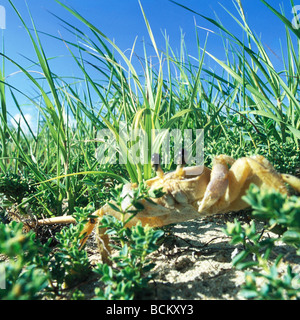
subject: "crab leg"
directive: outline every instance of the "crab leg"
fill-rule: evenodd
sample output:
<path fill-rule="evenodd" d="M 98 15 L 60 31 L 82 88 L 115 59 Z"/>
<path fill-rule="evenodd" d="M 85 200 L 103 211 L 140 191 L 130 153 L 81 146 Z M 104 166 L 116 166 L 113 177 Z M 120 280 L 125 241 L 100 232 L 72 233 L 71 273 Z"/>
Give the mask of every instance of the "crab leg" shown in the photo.
<path fill-rule="evenodd" d="M 79 236 L 79 237 L 83 237 L 80 241 L 80 245 L 79 249 L 80 249 L 84 246 L 86 242 L 93 230 L 96 225 L 98 219 L 96 218 L 91 218 L 85 225 Z M 96 213 L 101 210 L 101 209 L 97 211 L 96 212 Z"/>
<path fill-rule="evenodd" d="M 108 243 L 109 243 L 109 239 L 108 235 L 105 234 L 106 228 L 99 228 L 99 226 L 97 226 L 96 230 L 98 246 L 102 257 L 102 261 L 109 264 L 111 262 L 108 258 L 110 254 L 110 249 Z M 102 207 L 93 214 L 99 217 L 99 218 L 93 218 L 89 219 L 88 223 L 84 226 L 84 228 L 80 234 L 80 236 L 84 236 L 83 237 L 80 241 L 80 245 L 79 249 L 82 249 L 86 242 L 89 237 L 97 224 L 100 217 L 101 219 L 105 213 L 103 209 Z"/>
<path fill-rule="evenodd" d="M 109 237 L 106 233 L 105 235 L 106 228 L 100 228 L 98 224 L 96 229 L 98 248 L 99 248 L 103 263 L 111 264 L 111 262 L 109 259 L 111 252 L 109 245 Z M 105 213 L 103 209 L 104 208 L 102 208 L 95 212 L 101 219 Z"/>
<path fill-rule="evenodd" d="M 248 162 L 246 158 L 240 158 L 233 163 L 232 163 L 231 167 L 228 171 L 227 177 L 228 181 L 228 185 L 227 188 L 214 207 L 212 212 L 217 213 L 226 212 L 226 209 L 230 207 L 230 211 L 235 211 L 243 209 L 248 206 L 241 198 L 240 200 L 240 195 L 244 193 L 248 186 L 246 183 L 247 178 L 251 175 L 251 167 Z"/>
<path fill-rule="evenodd" d="M 213 162 L 210 181 L 208 185 L 203 198 L 199 206 L 198 211 L 200 212 L 204 212 L 217 202 L 225 193 L 228 186 L 228 164 L 232 164 L 236 161 L 234 159 L 228 156 L 224 155 L 220 155 L 215 158 Z"/>
<path fill-rule="evenodd" d="M 56 217 L 48 218 L 37 220 L 36 224 L 40 226 L 43 225 L 61 224 L 67 224 L 76 223 L 76 219 L 71 216 L 59 216 L 61 217 Z"/>
<path fill-rule="evenodd" d="M 254 183 L 261 187 L 266 187 L 275 189 L 280 191 L 282 193 L 286 195 L 287 191 L 280 174 L 278 174 L 268 160 L 261 156 L 256 156 L 252 158 L 241 158 L 235 161 L 228 172 L 228 188 L 219 202 L 214 208 L 214 212 L 225 212 L 230 206 L 230 211 L 236 211 L 241 210 L 248 206 L 242 199 L 241 196 L 245 193 L 249 186 L 249 181 Z M 251 177 L 248 181 L 246 180 Z"/>
<path fill-rule="evenodd" d="M 282 179 L 287 183 L 296 191 L 300 194 L 300 179 L 297 178 L 291 175 L 287 174 L 281 174 Z"/>
<path fill-rule="evenodd" d="M 265 187 L 272 188 L 276 190 L 277 190 L 283 194 L 287 194 L 289 192 L 288 191 L 284 184 L 284 181 L 279 173 L 277 173 L 273 166 L 272 166 L 268 160 L 261 156 L 256 156 L 252 158 L 247 158 L 247 161 L 252 170 L 252 173 L 256 175 L 261 181 L 261 183 L 262 187 L 267 186 Z"/>

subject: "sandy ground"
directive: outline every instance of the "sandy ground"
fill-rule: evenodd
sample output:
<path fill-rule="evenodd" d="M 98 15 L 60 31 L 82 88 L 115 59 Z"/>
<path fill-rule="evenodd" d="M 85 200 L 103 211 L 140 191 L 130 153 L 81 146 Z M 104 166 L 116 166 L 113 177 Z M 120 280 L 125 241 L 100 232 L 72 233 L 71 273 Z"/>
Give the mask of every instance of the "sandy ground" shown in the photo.
<path fill-rule="evenodd" d="M 244 298 L 240 293 L 241 286 L 244 282 L 244 272 L 234 268 L 231 263 L 232 252 L 237 248 L 241 250 L 241 246 L 230 245 L 230 240 L 221 229 L 226 227 L 226 222 L 237 218 L 243 222 L 247 221 L 245 214 L 239 213 L 207 217 L 164 228 L 165 234 L 162 244 L 157 251 L 150 256 L 156 266 L 151 272 L 156 274 L 154 280 L 149 282 L 149 288 L 136 296 L 136 299 L 153 300 L 239 300 Z M 285 272 L 287 265 L 291 265 L 295 271 L 300 272 L 300 258 L 292 247 L 283 244 L 276 247 L 274 258 L 280 253 L 284 255 L 284 261 L 279 268 L 279 272 Z M 79 289 L 83 291 L 87 300 L 94 297 L 94 289 L 102 285 L 92 273 L 88 279 L 79 285 Z M 88 241 L 86 248 L 92 266 L 101 261 L 94 234 Z M 263 237 L 275 237 L 277 236 L 266 230 Z M 262 223 L 256 223 L 259 232 L 263 227 Z"/>
<path fill-rule="evenodd" d="M 238 216 L 234 213 L 221 216 L 215 216 L 187 222 L 169 227 L 165 230 L 166 232 L 165 240 L 161 246 L 151 257 L 156 265 L 153 272 L 157 274 L 154 280 L 149 283 L 149 290 L 138 296 L 139 299 L 158 300 L 236 300 L 243 299 L 239 292 L 241 286 L 244 282 L 244 272 L 232 268 L 231 259 L 232 252 L 238 247 L 230 244 L 230 238 L 225 235 L 221 228 L 226 228 L 226 221 L 232 221 L 236 217 L 243 220 L 244 216 Z M 282 245 L 276 249 L 275 254 L 283 253 L 285 262 L 279 268 L 283 273 L 288 263 L 300 271 L 300 257 L 295 254 L 295 250 L 289 246 Z M 88 250 L 93 253 L 90 256 L 92 263 L 98 262 L 99 257 L 93 245 Z M 269 232 L 264 232 L 264 237 L 273 236 L 277 236 Z M 260 227 L 262 230 L 262 223 Z"/>
<path fill-rule="evenodd" d="M 154 270 L 159 273 L 153 285 L 154 292 L 153 299 L 174 299 L 178 300 L 187 299 L 237 299 L 239 285 L 243 283 L 244 277 L 244 273 L 233 269 L 231 262 L 231 254 L 234 249 L 229 243 L 229 239 L 222 230 L 225 225 L 224 219 L 211 218 L 207 219 L 195 220 L 191 221 L 175 226 L 171 228 L 172 235 L 162 246 L 155 255 L 154 261 L 158 264 Z"/>

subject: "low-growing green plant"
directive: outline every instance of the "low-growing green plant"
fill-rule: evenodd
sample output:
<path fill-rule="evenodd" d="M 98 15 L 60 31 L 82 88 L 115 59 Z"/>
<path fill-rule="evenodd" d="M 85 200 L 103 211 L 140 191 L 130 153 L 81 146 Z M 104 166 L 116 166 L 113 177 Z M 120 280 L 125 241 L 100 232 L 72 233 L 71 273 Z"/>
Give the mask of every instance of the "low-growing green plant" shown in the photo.
<path fill-rule="evenodd" d="M 298 248 L 298 254 L 300 254 L 300 198 L 296 196 L 291 196 L 289 197 L 277 191 L 261 190 L 257 186 L 252 186 L 247 194 L 243 198 L 246 202 L 250 204 L 253 209 L 253 217 L 263 220 L 267 222 L 267 227 L 274 231 L 279 232 L 283 235 L 281 240 Z"/>
<path fill-rule="evenodd" d="M 62 291 L 67 287 L 74 284 L 86 277 L 90 270 L 90 267 L 86 251 L 79 250 L 80 234 L 83 228 L 82 222 L 87 221 L 87 215 L 90 214 L 91 206 L 84 209 L 76 209 L 76 214 L 74 215 L 78 223 L 64 228 L 55 237 L 59 244 L 54 248 L 51 247 L 51 237 L 44 245 L 37 239 L 33 230 L 25 234 L 23 230 L 23 224 L 13 221 L 9 224 L 0 224 L 0 253 L 4 255 L 9 259 L 4 263 L 5 271 L 5 281 L 6 285 L 4 290 L 0 290 L 0 297 L 3 299 L 37 299 L 44 296 L 48 297 L 67 296 L 68 292 Z"/>
<path fill-rule="evenodd" d="M 53 288 L 56 295 L 62 294 L 62 290 L 73 286 L 77 284 L 81 281 L 87 278 L 91 271 L 87 253 L 85 250 L 80 250 L 81 233 L 88 218 L 94 210 L 93 204 L 89 204 L 86 208 L 75 208 L 74 216 L 77 223 L 63 228 L 55 237 L 58 242 L 57 249 L 50 258 L 46 258 L 46 260 L 52 280 L 55 280 L 55 285 Z"/>
<path fill-rule="evenodd" d="M 125 199 L 122 195 L 122 184 L 112 192 L 116 205 L 110 204 L 114 209 L 121 213 L 121 217 L 120 221 L 111 216 L 104 216 L 99 227 L 107 229 L 106 232 L 115 243 L 111 246 L 117 250 L 117 254 L 110 257 L 112 265 L 104 264 L 98 264 L 94 271 L 101 276 L 101 280 L 105 285 L 104 291 L 97 287 L 96 294 L 98 299 L 104 299 L 109 300 L 120 299 L 124 300 L 133 299 L 141 289 L 146 288 L 148 283 L 154 276 L 148 273 L 155 265 L 146 257 L 158 248 L 157 241 L 163 234 L 163 230 L 156 230 L 148 226 L 143 227 L 140 222 L 130 229 L 125 226 L 139 211 L 143 210 L 143 206 L 139 201 L 143 199 L 151 202 L 150 197 L 154 198 L 161 197 L 163 193 L 161 189 L 155 190 L 150 192 L 145 184 L 141 183 L 138 188 L 134 189 L 129 203 L 127 208 L 122 209 L 122 203 Z M 124 217 L 130 212 L 130 218 Z"/>
<path fill-rule="evenodd" d="M 280 258 L 269 267 L 267 272 L 256 272 L 245 271 L 245 284 L 241 292 L 245 298 L 251 299 L 264 300 L 285 300 L 300 299 L 300 287 L 299 274 L 294 272 L 291 267 L 292 266 L 287 266 L 285 273 L 283 275 L 278 272 L 278 266 L 280 262 Z M 263 280 L 263 283 L 260 281 Z"/>
<path fill-rule="evenodd" d="M 34 232 L 23 234 L 23 224 L 14 221 L 9 224 L 0 224 L 0 253 L 5 255 L 8 259 L 4 262 L 0 262 L 2 264 L 5 271 L 5 280 L 4 278 L 5 288 L 0 291 L 0 299 L 8 299 L 19 300 L 29 299 L 31 300 L 38 299 L 40 291 L 47 287 L 48 274 L 44 270 L 37 265 L 36 257 L 40 254 L 47 256 L 48 252 L 47 245 L 42 246 L 41 244 L 36 241 Z"/>
<path fill-rule="evenodd" d="M 75 208 L 74 216 L 77 223 L 65 227 L 55 235 L 57 245 L 53 248 L 51 237 L 44 245 L 39 241 L 33 231 L 23 233 L 23 224 L 14 221 L 9 224 L 0 223 L 0 253 L 7 257 L 5 264 L 5 278 L 6 288 L 0 291 L 0 298 L 5 299 L 38 299 L 43 297 L 50 298 L 63 298 L 82 299 L 85 295 L 76 287 L 91 275 L 92 268 L 89 261 L 87 251 L 80 249 L 80 242 L 83 236 L 82 231 L 89 218 L 93 218 L 92 213 L 96 210 L 91 202 L 86 208 Z M 122 185 L 111 191 L 116 204 L 114 207 L 121 211 L 123 219 L 119 220 L 110 216 L 105 216 L 102 220 L 100 228 L 107 228 L 107 233 L 114 243 L 113 247 L 117 252 L 116 256 L 111 257 L 112 266 L 107 264 L 98 264 L 94 271 L 98 275 L 105 289 L 96 289 L 95 294 L 97 299 L 132 299 L 141 288 L 145 288 L 152 276 L 146 274 L 155 266 L 146 257 L 157 249 L 157 241 L 162 235 L 162 231 L 138 224 L 130 229 L 125 226 L 143 207 L 138 201 L 145 199 L 151 201 L 148 197 L 158 197 L 162 194 L 161 190 L 150 192 L 142 183 L 133 193 L 130 204 L 136 208 L 130 211 L 128 206 L 125 210 L 121 210 L 121 204 L 124 199 L 121 195 Z M 129 217 L 124 218 L 129 212 Z"/>
<path fill-rule="evenodd" d="M 162 230 L 155 230 L 147 226 L 143 228 L 140 223 L 130 229 L 123 229 L 123 223 L 115 223 L 115 218 L 111 217 L 103 221 L 103 226 L 114 225 L 122 228 L 123 232 L 121 234 L 120 230 L 109 229 L 110 232 L 118 232 L 120 242 L 113 247 L 117 250 L 117 255 L 111 257 L 114 267 L 107 264 L 98 264 L 96 269 L 94 271 L 101 276 L 101 280 L 105 286 L 104 291 L 97 287 L 96 292 L 97 298 L 108 300 L 124 300 L 133 299 L 140 291 L 142 289 L 147 287 L 148 283 L 153 277 L 153 275 L 147 273 L 156 265 L 149 260 L 147 256 L 158 248 L 157 243 L 158 239 L 162 236 L 163 232 Z"/>
<path fill-rule="evenodd" d="M 31 194 L 36 191 L 36 188 L 30 184 L 28 180 L 23 177 L 19 175 L 8 172 L 7 171 L 4 175 L 3 172 L 0 176 L 0 194 L 1 196 L 5 196 L 6 200 L 12 203 L 15 203 L 20 204 L 24 197 L 25 197 Z"/>
<path fill-rule="evenodd" d="M 294 272 L 289 265 L 283 275 L 278 272 L 278 267 L 284 255 L 279 255 L 274 263 L 271 262 L 271 255 L 275 246 L 280 242 L 293 246 L 297 249 L 296 254 L 300 255 L 300 198 L 295 196 L 288 197 L 276 191 L 265 190 L 261 190 L 253 184 L 243 199 L 251 205 L 253 209 L 252 213 L 254 218 L 265 221 L 265 227 L 280 235 L 280 237 L 271 237 L 262 239 L 262 234 L 257 232 L 256 227 L 255 220 L 251 221 L 250 225 L 243 225 L 235 219 L 234 223 L 228 222 L 225 233 L 232 238 L 231 243 L 236 245 L 241 243 L 244 249 L 233 257 L 232 262 L 235 267 L 242 270 L 248 270 L 245 274 L 246 282 L 241 292 L 246 298 L 265 299 L 300 299 L 300 275 Z"/>

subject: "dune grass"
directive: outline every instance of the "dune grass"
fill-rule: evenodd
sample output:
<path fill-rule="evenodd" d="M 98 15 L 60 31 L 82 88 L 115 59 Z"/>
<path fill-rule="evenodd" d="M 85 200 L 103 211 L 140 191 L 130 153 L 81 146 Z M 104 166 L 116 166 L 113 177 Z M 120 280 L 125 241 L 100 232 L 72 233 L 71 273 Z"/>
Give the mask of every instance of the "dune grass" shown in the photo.
<path fill-rule="evenodd" d="M 155 57 L 150 57 L 144 45 L 144 57 L 139 57 L 143 70 L 142 74 L 138 73 L 134 62 L 136 42 L 132 45 L 130 53 L 125 54 L 119 47 L 79 13 L 57 1 L 72 16 L 76 17 L 89 32 L 85 32 L 58 17 L 70 34 L 70 39 L 61 39 L 48 34 L 66 48 L 81 73 L 77 78 L 54 74 L 52 70 L 38 31 L 31 16 L 32 25 L 28 26 L 13 2 L 9 1 L 27 32 L 36 54 L 35 61 L 36 75 L 3 52 L 0 77 L 1 105 L 1 122 L 0 126 L 1 154 L 0 164 L 2 173 L 19 173 L 36 185 L 40 196 L 33 199 L 48 208 L 47 202 L 52 202 L 51 210 L 47 210 L 47 214 L 59 215 L 66 211 L 72 213 L 76 205 L 93 200 L 100 204 L 106 196 L 106 179 L 111 182 L 124 181 L 140 182 L 152 176 L 150 145 L 155 146 L 159 152 L 164 137 L 163 133 L 154 135 L 152 129 L 178 129 L 182 132 L 186 129 L 204 129 L 205 164 L 209 165 L 212 157 L 220 153 L 226 153 L 236 157 L 260 152 L 266 156 L 282 171 L 294 172 L 299 164 L 298 159 L 300 131 L 299 75 L 299 34 L 282 14 L 263 1 L 278 17 L 286 31 L 285 43 L 287 56 L 283 58 L 284 70 L 275 70 L 267 50 L 248 25 L 240 1 L 236 3 L 237 14 L 229 13 L 244 33 L 242 41 L 217 20 L 202 16 L 220 30 L 220 41 L 224 42 L 225 62 L 206 50 L 207 37 L 202 45 L 196 29 L 196 45 L 199 57 L 189 57 L 182 37 L 179 56 L 171 47 L 165 34 L 165 48 L 158 48 L 148 20 L 141 5 L 141 13 L 144 18 Z M 99 163 L 95 152 L 103 147 L 103 141 L 97 134 L 102 129 L 108 129 L 118 143 L 117 155 L 134 145 L 137 130 L 142 130 L 149 141 L 141 146 L 141 152 L 147 156 L 145 163 L 133 163 L 130 152 L 125 165 Z M 36 133 L 29 125 L 26 133 L 19 124 L 16 130 L 9 125 L 10 115 L 6 107 L 6 94 L 11 95 L 26 124 L 26 120 L 16 96 L 22 95 L 39 110 L 39 123 Z M 5 77 L 5 65 L 9 63 L 15 65 L 29 80 L 38 93 L 38 97 L 31 96 L 20 88 L 13 87 Z M 209 57 L 222 68 L 223 72 L 217 73 L 206 67 L 205 61 Z M 120 125 L 125 123 L 125 131 L 133 135 L 128 143 L 120 134 Z M 164 170 L 174 169 L 174 160 L 164 166 Z M 95 74 L 99 76 L 100 81 L 95 80 Z M 98 197 L 99 191 L 104 197 Z"/>
<path fill-rule="evenodd" d="M 23 288 L 9 292 L 8 298 L 41 298 L 44 293 L 51 298 L 82 298 L 81 292 L 65 289 L 64 283 L 82 276 L 87 277 L 91 269 L 86 251 L 79 249 L 79 237 L 87 218 L 114 195 L 121 200 L 121 188 L 115 185 L 130 181 L 138 183 L 155 175 L 151 167 L 151 153 L 161 151 L 164 139 L 169 131 L 178 130 L 183 134 L 185 129 L 204 129 L 204 164 L 210 166 L 214 156 L 224 153 L 234 157 L 261 154 L 268 158 L 280 172 L 296 174 L 299 167 L 300 117 L 299 81 L 300 31 L 295 30 L 288 19 L 265 1 L 261 0 L 276 16 L 287 34 L 282 44 L 283 65 L 281 71 L 275 68 L 266 48 L 247 23 L 241 1 L 235 1 L 236 13 L 228 12 L 243 32 L 242 38 L 238 38 L 217 19 L 206 17 L 176 2 L 172 2 L 207 20 L 219 30 L 219 39 L 224 45 L 225 60 L 207 51 L 208 36 L 200 37 L 199 28 L 195 28 L 197 57 L 189 56 L 182 36 L 178 55 L 170 45 L 167 34 L 164 35 L 165 47 L 159 48 L 146 14 L 140 5 L 152 47 L 143 45 L 143 58 L 136 54 L 137 40 L 133 43 L 130 51 L 124 52 L 110 39 L 79 13 L 57 1 L 67 11 L 81 23 L 82 29 L 57 16 L 68 32 L 70 38 L 64 39 L 39 31 L 29 10 L 30 26 L 24 20 L 25 13 L 20 13 L 12 0 L 8 0 L 26 31 L 34 49 L 35 57 L 29 57 L 30 69 L 11 58 L 9 53 L 2 50 L 0 72 L 0 204 L 1 252 L 12 258 L 7 274 L 13 289 L 22 282 Z M 156 241 L 161 235 L 160 231 L 138 225 L 130 231 L 121 224 L 106 217 L 106 224 L 113 227 L 109 234 L 118 235 L 121 245 L 116 247 L 121 255 L 113 258 L 120 270 L 101 263 L 95 268 L 102 282 L 108 284 L 104 292 L 97 292 L 98 298 L 133 299 L 136 288 L 145 288 L 150 278 L 142 278 L 153 266 L 145 256 L 156 249 Z M 56 235 L 58 250 L 52 250 L 48 238 L 46 245 L 36 242 L 31 232 L 23 236 L 21 224 L 7 222 L 13 217 L 22 220 L 23 213 L 37 218 L 73 214 L 79 223 L 66 228 Z M 80 72 L 77 76 L 56 74 L 51 67 L 59 57 L 49 57 L 44 49 L 41 35 L 55 39 L 66 51 Z M 32 94 L 11 84 L 5 72 L 7 64 L 11 64 L 29 81 L 36 93 Z M 20 96 L 38 110 L 37 128 L 30 127 L 19 100 Z M 140 155 L 144 155 L 144 162 L 135 163 L 132 153 L 128 152 L 128 162 L 120 163 L 121 156 L 135 146 L 142 131 L 146 141 L 139 142 Z M 10 124 L 12 117 L 7 106 L 8 97 L 13 101 L 25 126 L 15 119 L 16 127 Z M 104 161 L 106 143 L 115 140 L 116 162 Z M 175 142 L 171 141 L 171 161 L 162 165 L 166 172 L 176 167 Z M 253 280 L 248 283 L 251 297 L 260 295 L 253 288 Z M 208 59 L 220 67 L 214 71 L 207 66 Z M 240 225 L 230 226 L 232 232 L 241 229 Z M 191 148 L 196 152 L 197 148 L 195 139 Z M 254 239 L 262 237 L 255 232 Z M 106 135 L 100 135 L 105 129 Z M 141 65 L 143 72 L 138 72 Z"/>

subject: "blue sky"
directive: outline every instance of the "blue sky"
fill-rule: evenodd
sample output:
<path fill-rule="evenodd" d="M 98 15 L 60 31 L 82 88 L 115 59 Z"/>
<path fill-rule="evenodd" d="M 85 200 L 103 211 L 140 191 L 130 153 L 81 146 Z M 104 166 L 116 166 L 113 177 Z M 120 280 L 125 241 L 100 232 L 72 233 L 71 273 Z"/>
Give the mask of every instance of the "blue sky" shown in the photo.
<path fill-rule="evenodd" d="M 136 35 L 141 40 L 147 37 L 147 31 L 139 5 L 138 0 L 62 0 L 61 2 L 75 9 L 95 25 L 110 38 L 115 40 L 118 46 L 123 49 L 131 47 Z M 163 38 L 160 33 L 166 30 L 174 47 L 179 46 L 181 28 L 185 34 L 185 41 L 191 50 L 196 47 L 195 42 L 195 34 L 194 17 L 198 26 L 212 29 L 212 25 L 200 17 L 175 5 L 167 0 L 141 0 L 141 2 L 156 39 L 163 45 Z M 249 23 L 257 33 L 262 35 L 269 47 L 276 51 L 278 47 L 278 36 L 284 36 L 284 30 L 282 24 L 278 23 L 278 19 L 258 0 L 242 1 Z M 81 26 L 69 13 L 53 0 L 28 0 L 28 5 L 38 29 L 54 35 L 65 34 L 60 22 L 49 13 L 49 11 L 76 25 Z M 8 53 L 15 55 L 17 53 L 32 54 L 30 42 L 16 15 L 10 6 L 7 0 L 0 0 L 0 4 L 6 8 L 6 22 L 5 39 Z M 223 23 L 227 27 L 235 33 L 240 32 L 240 29 L 233 20 L 225 11 L 221 5 L 225 6 L 230 12 L 236 13 L 232 0 L 179 0 L 177 1 L 201 14 L 214 18 L 216 13 Z M 49 56 L 55 55 L 58 50 L 62 54 L 68 54 L 63 45 L 48 40 L 43 43 Z M 14 3 L 29 25 L 30 21 L 24 0 L 15 0 Z M 273 0 L 270 2 L 278 11 L 280 3 L 284 5 L 287 16 L 292 17 L 289 0 Z M 220 39 L 216 37 L 211 37 L 210 45 L 217 49 L 222 46 Z"/>
<path fill-rule="evenodd" d="M 111 39 L 124 51 L 132 46 L 135 38 L 138 37 L 137 48 L 142 55 L 142 39 L 150 43 L 147 31 L 139 5 L 138 0 L 61 0 L 61 2 L 75 9 L 96 26 Z M 216 30 L 211 24 L 200 17 L 166 0 L 140 0 L 153 31 L 158 47 L 164 49 L 165 45 L 162 33 L 166 31 L 169 37 L 171 46 L 173 50 L 180 47 L 181 29 L 184 34 L 188 52 L 192 55 L 197 55 L 195 23 L 199 32 L 200 40 L 203 46 L 207 32 L 200 28 Z M 284 41 L 285 30 L 282 23 L 258 0 L 242 1 L 247 18 L 250 25 L 257 34 L 261 35 L 263 43 L 274 52 L 274 59 L 280 66 L 281 54 L 279 43 L 279 37 Z M 23 55 L 36 61 L 32 45 L 20 21 L 7 0 L 0 0 L 0 4 L 6 9 L 6 28 L 3 32 L 5 45 L 5 53 L 26 67 L 32 64 L 22 57 Z M 49 13 L 50 12 L 83 29 L 82 25 L 63 8 L 53 0 L 28 0 L 28 5 L 38 30 L 57 36 L 61 35 L 65 38 L 70 38 L 70 34 L 64 30 L 61 22 Z M 240 28 L 221 5 L 236 15 L 236 10 L 231 0 L 177 0 L 182 4 L 203 15 L 213 18 L 217 15 L 224 25 L 236 35 L 240 35 Z M 63 75 L 74 75 L 78 70 L 75 66 L 66 47 L 62 43 L 42 35 L 43 47 L 48 57 L 58 57 L 55 61 L 55 71 Z M 207 50 L 222 60 L 223 45 L 221 38 L 210 33 Z M 12 74 L 18 70 L 7 63 L 6 74 L 11 74 L 10 81 L 25 91 L 26 83 L 20 74 Z M 292 19 L 290 0 L 273 0 L 269 2 L 280 12 L 280 4 L 283 5 L 287 17 Z M 30 20 L 25 0 L 15 0 L 14 4 L 30 26 Z M 11 103 L 9 107 L 13 115 L 17 112 Z M 31 112 L 29 106 L 24 106 L 24 112 Z"/>

